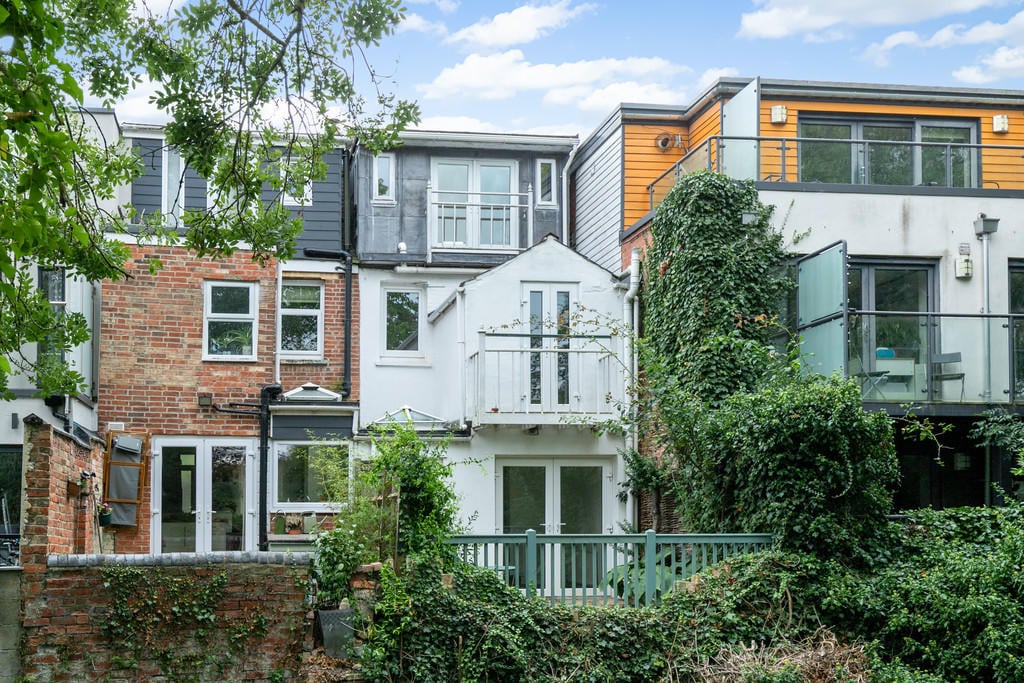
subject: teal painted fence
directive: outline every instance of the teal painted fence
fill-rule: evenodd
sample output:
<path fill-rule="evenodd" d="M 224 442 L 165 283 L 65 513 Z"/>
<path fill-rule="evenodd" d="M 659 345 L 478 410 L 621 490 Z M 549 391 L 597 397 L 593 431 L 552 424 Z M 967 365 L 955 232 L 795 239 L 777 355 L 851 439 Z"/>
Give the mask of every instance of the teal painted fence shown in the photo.
<path fill-rule="evenodd" d="M 550 535 L 529 530 L 520 534 L 482 535 L 458 535 L 448 541 L 456 546 L 458 557 L 475 565 L 492 569 L 511 585 L 520 588 L 529 596 L 540 595 L 553 601 L 575 604 L 616 604 L 634 606 L 654 604 L 678 582 L 686 580 L 697 572 L 730 556 L 764 550 L 773 545 L 773 536 L 766 534 L 657 534 L 651 530 L 640 534 L 595 535 L 575 534 Z"/>

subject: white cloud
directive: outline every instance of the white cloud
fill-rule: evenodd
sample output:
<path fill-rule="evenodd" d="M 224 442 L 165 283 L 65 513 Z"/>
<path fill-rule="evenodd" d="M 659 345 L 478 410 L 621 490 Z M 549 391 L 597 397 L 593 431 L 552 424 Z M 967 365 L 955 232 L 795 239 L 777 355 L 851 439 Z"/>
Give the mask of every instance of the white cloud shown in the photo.
<path fill-rule="evenodd" d="M 988 21 L 969 27 L 963 24 L 950 24 L 938 30 L 929 37 L 923 37 L 912 31 L 901 31 L 887 36 L 882 42 L 870 44 L 864 53 L 864 57 L 880 66 L 886 66 L 889 62 L 889 54 L 894 48 L 906 46 L 921 48 L 947 48 L 959 45 L 974 45 L 1010 41 L 1018 42 L 1024 39 L 1024 11 L 1018 13 L 1003 24 Z"/>
<path fill-rule="evenodd" d="M 442 37 L 447 35 L 447 28 L 443 22 L 435 22 L 427 20 L 420 15 L 413 13 L 406 16 L 403 20 L 396 28 L 396 33 L 415 32 L 430 34 Z"/>
<path fill-rule="evenodd" d="M 755 0 L 758 10 L 742 14 L 738 36 L 748 38 L 781 38 L 798 35 L 809 36 L 818 41 L 829 36 L 842 36 L 842 27 L 879 26 L 919 22 L 940 17 L 970 12 L 985 7 L 1006 4 L 1006 0 L 912 0 L 831 0 L 826 4 L 816 0 Z"/>
<path fill-rule="evenodd" d="M 470 132 L 499 132 L 499 128 L 493 124 L 473 117 L 463 116 L 427 116 L 422 118 L 419 124 L 415 126 L 415 130 Z"/>
<path fill-rule="evenodd" d="M 157 84 L 147 78 L 143 78 L 140 84 L 115 106 L 115 110 L 118 120 L 122 123 L 134 123 L 163 124 L 169 122 L 169 116 L 157 108 L 149 99 L 156 93 Z M 90 104 L 90 98 L 86 97 L 86 104 Z M 98 104 L 98 100 L 92 98 L 94 104 Z"/>
<path fill-rule="evenodd" d="M 980 65 L 962 67 L 953 72 L 953 77 L 960 81 L 973 84 L 983 84 L 1008 78 L 1017 78 L 1024 77 L 1024 47 L 1015 47 L 1001 46 L 993 52 L 980 60 Z"/>
<path fill-rule="evenodd" d="M 524 5 L 509 12 L 501 13 L 455 32 L 448 38 L 448 42 L 457 43 L 464 43 L 476 48 L 491 48 L 498 49 L 531 42 L 546 35 L 555 29 L 561 28 L 578 16 L 594 9 L 596 5 L 582 4 L 571 7 L 570 0 L 561 0 L 551 5 Z"/>
<path fill-rule="evenodd" d="M 642 83 L 634 81 L 624 81 L 611 83 L 595 89 L 581 88 L 549 93 L 550 97 L 545 97 L 545 103 L 562 104 L 571 104 L 584 111 L 603 112 L 610 111 L 622 103 L 667 104 L 683 104 L 685 93 L 667 88 L 658 83 Z M 571 90 L 573 95 L 567 99 Z"/>
<path fill-rule="evenodd" d="M 705 70 L 697 80 L 697 88 L 702 91 L 710 86 L 722 77 L 730 77 L 739 75 L 738 69 L 731 67 L 720 67 Z"/>
<path fill-rule="evenodd" d="M 458 9 L 460 3 L 455 0 L 406 0 L 411 4 L 429 4 L 434 5 L 442 12 L 448 14 L 453 12 Z"/>
<path fill-rule="evenodd" d="M 425 99 L 456 97 L 495 100 L 512 98 L 522 91 L 545 91 L 613 83 L 620 79 L 651 81 L 661 82 L 686 69 L 661 58 L 596 59 L 556 64 L 530 64 L 519 49 L 490 55 L 470 54 L 459 64 L 444 69 L 432 82 L 416 86 Z"/>

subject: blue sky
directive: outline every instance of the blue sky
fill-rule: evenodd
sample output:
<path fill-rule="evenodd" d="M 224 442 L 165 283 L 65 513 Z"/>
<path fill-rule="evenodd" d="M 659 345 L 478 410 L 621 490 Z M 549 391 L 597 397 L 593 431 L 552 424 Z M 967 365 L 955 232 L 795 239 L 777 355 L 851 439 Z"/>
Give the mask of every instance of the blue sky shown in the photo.
<path fill-rule="evenodd" d="M 397 95 L 420 102 L 423 129 L 578 134 L 584 137 L 620 102 L 687 104 L 720 75 L 805 80 L 1024 89 L 1024 1 L 994 0 L 724 0 L 701 2 L 646 0 L 540 0 L 530 3 L 493 0 L 405 0 L 407 17 L 396 33 L 366 54 Z M 117 110 L 122 121 L 139 121 L 137 101 Z"/>

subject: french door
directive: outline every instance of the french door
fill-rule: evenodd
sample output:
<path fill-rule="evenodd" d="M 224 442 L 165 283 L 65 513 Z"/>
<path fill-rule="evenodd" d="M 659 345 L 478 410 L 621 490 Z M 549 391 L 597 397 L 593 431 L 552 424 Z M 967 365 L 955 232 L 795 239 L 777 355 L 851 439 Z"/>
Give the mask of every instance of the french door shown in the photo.
<path fill-rule="evenodd" d="M 250 550 L 255 548 L 255 524 L 257 511 L 255 443 L 251 440 L 173 437 L 154 440 L 153 489 L 154 493 L 152 547 L 153 553 Z"/>
<path fill-rule="evenodd" d="M 611 503 L 615 500 L 612 484 L 612 462 L 600 459 L 559 458 L 510 458 L 496 461 L 497 521 L 502 533 L 522 533 L 532 528 L 539 535 L 564 534 L 603 534 L 611 531 Z M 595 588 L 607 570 L 603 544 L 594 543 L 538 552 L 536 572 L 538 589 L 551 593 L 566 588 Z M 508 546 L 506 550 L 505 564 L 516 569 L 509 572 L 523 588 L 526 580 L 525 555 L 522 548 Z"/>
<path fill-rule="evenodd" d="M 431 199 L 433 210 L 433 244 L 444 247 L 499 248 L 515 247 L 517 243 L 518 217 L 518 199 L 516 191 L 517 165 L 512 161 L 486 160 L 439 159 L 433 161 L 432 178 L 435 194 Z"/>
<path fill-rule="evenodd" d="M 524 314 L 528 335 L 527 391 L 528 410 L 559 411 L 570 405 L 574 393 L 574 387 L 578 382 L 578 358 L 571 353 L 571 335 L 570 316 L 575 297 L 575 286 L 567 284 L 552 285 L 525 283 L 524 288 Z"/>

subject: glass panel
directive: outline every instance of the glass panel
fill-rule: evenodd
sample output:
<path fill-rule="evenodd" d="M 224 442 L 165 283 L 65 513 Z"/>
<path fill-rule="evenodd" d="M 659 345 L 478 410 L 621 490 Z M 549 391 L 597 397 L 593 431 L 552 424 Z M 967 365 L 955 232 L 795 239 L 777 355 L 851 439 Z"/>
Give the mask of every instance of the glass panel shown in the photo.
<path fill-rule="evenodd" d="M 1015 400 L 1020 400 L 1024 395 L 1024 318 L 1016 318 L 1012 318 L 1012 333 L 1011 337 L 1013 370 L 1013 395 Z M 1012 269 L 1009 274 L 1009 312 L 1015 314 L 1024 314 L 1024 269 Z"/>
<path fill-rule="evenodd" d="M 867 158 L 866 162 L 867 170 L 866 184 L 909 185 L 913 184 L 913 161 L 912 156 L 913 146 L 909 144 L 901 145 L 892 145 L 869 143 L 866 147 Z M 909 142 L 913 140 L 913 127 L 880 126 L 864 125 L 863 130 L 863 139 L 877 141 Z"/>
<path fill-rule="evenodd" d="M 972 155 L 969 147 L 930 146 L 923 146 L 921 154 L 922 174 L 922 184 L 929 185 L 960 187 L 970 187 L 974 186 L 971 159 Z M 959 126 L 922 126 L 921 130 L 922 142 L 933 143 L 967 144 L 971 143 L 971 128 Z"/>
<path fill-rule="evenodd" d="M 553 176 L 554 164 L 550 162 L 540 162 L 539 193 L 539 200 L 545 203 L 549 203 L 553 202 L 553 196 L 554 178 Z"/>
<path fill-rule="evenodd" d="M 560 512 L 561 534 L 601 534 L 602 516 L 602 496 L 603 468 L 599 466 L 560 466 L 559 471 Z M 582 544 L 563 547 L 562 560 L 563 587 L 593 587 L 599 577 L 603 577 L 606 571 L 603 566 L 603 554 L 600 544 Z"/>
<path fill-rule="evenodd" d="M 570 332 L 569 292 L 559 290 L 556 294 L 557 300 L 557 327 L 559 336 L 557 340 L 557 401 L 559 405 L 565 405 L 569 403 L 569 387 L 570 383 L 569 368 L 569 354 L 570 340 L 568 336 Z"/>
<path fill-rule="evenodd" d="M 418 351 L 419 300 L 419 293 L 414 291 L 388 291 L 386 295 L 386 349 L 390 351 Z"/>
<path fill-rule="evenodd" d="M 211 551 L 242 550 L 245 510 L 245 470 L 246 448 L 237 446 L 214 446 L 211 450 L 211 496 L 212 506 Z"/>
<path fill-rule="evenodd" d="M 298 445 L 279 449 L 277 456 L 277 482 L 278 502 L 282 503 L 295 502 L 305 502 L 321 500 L 322 492 L 321 482 L 315 471 L 311 466 L 311 460 L 316 454 L 316 446 Z"/>
<path fill-rule="evenodd" d="M 387 156 L 378 156 L 376 160 L 377 175 L 376 180 L 376 197 L 391 197 L 391 158 Z"/>
<path fill-rule="evenodd" d="M 252 323 L 247 321 L 208 321 L 208 355 L 243 356 L 252 354 Z"/>
<path fill-rule="evenodd" d="M 818 254 L 805 259 L 799 262 L 797 271 L 798 285 L 797 297 L 798 301 L 798 325 L 806 325 L 814 321 L 842 311 L 844 303 L 843 295 L 845 259 L 845 244 L 840 243 Z"/>
<path fill-rule="evenodd" d="M 800 181 L 808 182 L 851 183 L 852 161 L 851 143 L 845 142 L 813 142 L 803 141 L 800 147 Z M 847 124 L 801 124 L 800 129 L 800 137 L 846 140 L 851 139 L 851 126 Z"/>
<path fill-rule="evenodd" d="M 479 170 L 480 178 L 480 202 L 481 206 L 480 231 L 480 244 L 506 246 L 510 244 L 511 208 L 511 167 L 506 165 L 496 166 L 482 165 Z"/>
<path fill-rule="evenodd" d="M 438 184 L 437 207 L 437 241 L 442 242 L 453 242 L 464 243 L 466 239 L 467 206 L 469 201 L 469 164 L 439 163 L 437 167 Z"/>
<path fill-rule="evenodd" d="M 15 536 L 19 533 L 22 473 L 22 448 L 18 446 L 0 446 L 0 536 Z M 0 552 L 4 551 L 4 543 L 6 539 L 0 538 Z M 0 566 L 6 563 L 0 560 Z"/>
<path fill-rule="evenodd" d="M 250 288 L 238 286 L 210 286 L 210 312 L 216 314 L 250 315 Z"/>
<path fill-rule="evenodd" d="M 844 373 L 844 348 L 846 341 L 842 317 L 825 323 L 801 329 L 800 355 L 804 371 L 816 373 L 828 376 L 835 372 Z"/>
<path fill-rule="evenodd" d="M 318 350 L 318 316 L 281 315 L 281 349 L 287 351 L 307 351 L 314 352 Z"/>
<path fill-rule="evenodd" d="M 39 274 L 39 288 L 44 294 L 49 302 L 54 303 L 65 303 L 65 274 L 63 269 L 40 269 Z"/>
<path fill-rule="evenodd" d="M 290 285 L 286 284 L 282 286 L 281 302 L 282 307 L 290 309 L 318 310 L 320 307 L 320 287 L 316 285 Z"/>
<path fill-rule="evenodd" d="M 502 466 L 502 533 L 522 533 L 532 528 L 539 535 L 546 534 L 547 470 L 546 466 Z M 525 588 L 527 573 L 525 569 L 526 559 L 525 546 L 505 546 L 503 559 L 505 566 L 509 568 L 507 574 L 521 588 Z M 545 563 L 545 554 L 542 546 L 538 551 L 536 572 L 538 587 L 542 589 L 546 582 L 544 569 Z"/>
<path fill-rule="evenodd" d="M 161 552 L 196 552 L 196 446 L 166 447 L 162 448 L 161 467 L 162 480 L 161 503 Z"/>
<path fill-rule="evenodd" d="M 539 291 L 531 291 L 529 295 L 530 315 L 530 349 L 543 349 L 543 322 L 543 293 Z M 530 353 L 530 404 L 540 404 L 542 400 L 541 372 L 542 354 L 538 352 Z"/>

